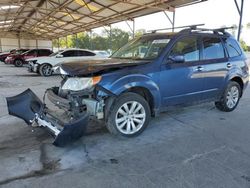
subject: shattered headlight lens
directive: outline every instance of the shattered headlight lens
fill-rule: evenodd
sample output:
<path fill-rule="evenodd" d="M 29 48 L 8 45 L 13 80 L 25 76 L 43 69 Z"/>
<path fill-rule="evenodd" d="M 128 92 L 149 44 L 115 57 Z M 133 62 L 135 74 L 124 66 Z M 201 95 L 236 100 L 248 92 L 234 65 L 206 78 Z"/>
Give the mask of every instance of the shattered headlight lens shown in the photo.
<path fill-rule="evenodd" d="M 95 85 L 101 81 L 101 76 L 95 76 L 97 77 L 85 78 L 68 78 L 64 84 L 63 83 L 62 89 L 65 90 L 79 91 L 84 89 L 88 89 Z"/>

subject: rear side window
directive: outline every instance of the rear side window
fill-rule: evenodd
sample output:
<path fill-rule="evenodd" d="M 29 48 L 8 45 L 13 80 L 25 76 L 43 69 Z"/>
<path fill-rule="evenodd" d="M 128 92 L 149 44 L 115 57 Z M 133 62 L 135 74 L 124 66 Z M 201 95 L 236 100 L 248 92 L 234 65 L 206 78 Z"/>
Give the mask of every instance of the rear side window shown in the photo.
<path fill-rule="evenodd" d="M 37 50 L 33 50 L 29 51 L 26 55 L 35 56 L 37 55 Z"/>
<path fill-rule="evenodd" d="M 204 60 L 215 59 L 220 59 L 225 57 L 224 50 L 222 43 L 220 39 L 221 38 L 217 38 L 205 37 L 202 39 L 203 43 L 203 58 Z"/>
<path fill-rule="evenodd" d="M 196 37 L 189 37 L 187 38 L 183 38 L 176 42 L 172 49 L 170 53 L 170 56 L 175 57 L 173 56 L 183 55 L 185 60 L 185 62 L 198 61 L 199 59 L 199 50 L 198 46 L 197 39 Z"/>
<path fill-rule="evenodd" d="M 97 55 L 93 53 L 88 51 L 80 51 L 79 49 L 78 54 L 78 56 L 94 56 Z"/>
<path fill-rule="evenodd" d="M 38 52 L 40 57 L 41 56 L 48 56 L 52 53 L 50 52 L 52 51 L 48 50 L 44 49 L 46 50 L 39 50 Z"/>
<path fill-rule="evenodd" d="M 237 41 L 231 38 L 226 38 L 228 39 L 225 39 L 226 48 L 228 52 L 230 58 L 231 57 L 236 57 L 241 55 L 241 53 L 242 53 L 240 48 L 237 42 L 235 42 Z"/>
<path fill-rule="evenodd" d="M 69 50 L 64 52 L 61 54 L 65 57 L 73 57 L 77 56 L 77 51 L 75 50 Z"/>

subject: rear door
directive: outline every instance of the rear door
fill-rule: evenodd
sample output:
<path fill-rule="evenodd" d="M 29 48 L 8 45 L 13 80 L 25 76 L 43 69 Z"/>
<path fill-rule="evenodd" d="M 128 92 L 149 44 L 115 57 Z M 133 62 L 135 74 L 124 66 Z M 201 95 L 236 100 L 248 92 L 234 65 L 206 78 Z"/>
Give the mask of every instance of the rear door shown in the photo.
<path fill-rule="evenodd" d="M 165 62 L 161 65 L 160 82 L 160 87 L 162 98 L 163 103 L 163 107 L 174 105 L 184 104 L 197 102 L 202 99 L 202 94 L 204 89 L 203 68 L 200 59 L 200 45 L 198 36 L 189 36 L 184 37 L 180 38 L 173 46 L 168 55 L 167 58 L 177 56 L 184 56 L 185 62 L 173 62 L 169 61 Z"/>
<path fill-rule="evenodd" d="M 25 54 L 23 58 L 24 58 L 24 60 L 31 58 L 37 57 L 37 51 L 35 48 L 34 50 L 30 50 L 29 52 Z"/>
<path fill-rule="evenodd" d="M 203 66 L 204 67 L 203 74 L 205 81 L 205 88 L 204 92 L 203 97 L 204 100 L 213 99 L 220 97 L 223 87 L 225 78 L 230 68 L 230 65 L 227 65 L 228 60 L 224 46 L 220 37 L 212 36 L 205 36 L 203 37 L 202 38 L 202 53 L 201 57 Z"/>

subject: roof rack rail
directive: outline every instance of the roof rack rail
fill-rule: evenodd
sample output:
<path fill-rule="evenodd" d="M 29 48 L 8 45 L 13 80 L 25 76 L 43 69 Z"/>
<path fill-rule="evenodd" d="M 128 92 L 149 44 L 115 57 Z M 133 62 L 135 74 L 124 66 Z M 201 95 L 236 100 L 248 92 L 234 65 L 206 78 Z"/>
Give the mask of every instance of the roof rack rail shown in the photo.
<path fill-rule="evenodd" d="M 199 31 L 211 31 L 216 34 L 219 34 L 220 31 L 222 34 L 229 34 L 229 33 L 225 31 L 228 29 L 232 29 L 235 27 L 231 26 L 233 27 L 225 27 L 213 29 L 202 28 L 198 28 L 192 29 L 190 31 L 194 30 Z"/>
<path fill-rule="evenodd" d="M 197 29 L 198 26 L 203 26 L 206 24 L 194 24 L 196 25 L 191 25 L 181 26 L 168 28 L 164 28 L 152 30 L 150 30 L 147 32 L 156 33 L 158 31 L 170 30 L 174 29 L 178 29 L 185 28 L 194 30 Z"/>

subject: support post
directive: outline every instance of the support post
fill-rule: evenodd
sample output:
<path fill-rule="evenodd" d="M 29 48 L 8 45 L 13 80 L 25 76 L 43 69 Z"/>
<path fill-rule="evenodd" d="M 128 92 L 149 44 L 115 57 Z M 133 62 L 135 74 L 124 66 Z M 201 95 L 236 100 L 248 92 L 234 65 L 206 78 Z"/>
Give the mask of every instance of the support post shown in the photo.
<path fill-rule="evenodd" d="M 173 14 L 172 27 L 172 32 L 174 32 L 175 22 L 175 11 L 174 9 Z"/>
<path fill-rule="evenodd" d="M 133 38 L 135 38 L 135 20 L 133 18 Z"/>
<path fill-rule="evenodd" d="M 60 41 L 58 37 L 58 52 L 60 49 Z"/>
<path fill-rule="evenodd" d="M 234 0 L 236 7 L 240 17 L 239 21 L 238 30 L 237 40 L 239 41 L 240 40 L 241 30 L 242 23 L 243 13 L 244 4 L 244 0 L 241 0 L 241 6 L 239 9 L 239 5 L 237 1 L 238 0 Z"/>
<path fill-rule="evenodd" d="M 66 46 L 66 48 L 68 48 L 68 44 L 67 35 L 65 38 Z"/>
<path fill-rule="evenodd" d="M 3 48 L 2 47 L 1 37 L 0 40 L 0 51 L 1 53 Z"/>
<path fill-rule="evenodd" d="M 18 37 L 18 48 L 20 49 L 21 46 L 20 37 Z"/>
<path fill-rule="evenodd" d="M 76 32 L 75 36 L 76 34 L 76 47 L 77 49 L 79 45 L 78 44 L 78 36 Z"/>
<path fill-rule="evenodd" d="M 112 48 L 112 28 L 110 24 L 110 36 L 109 47 L 111 51 Z"/>

